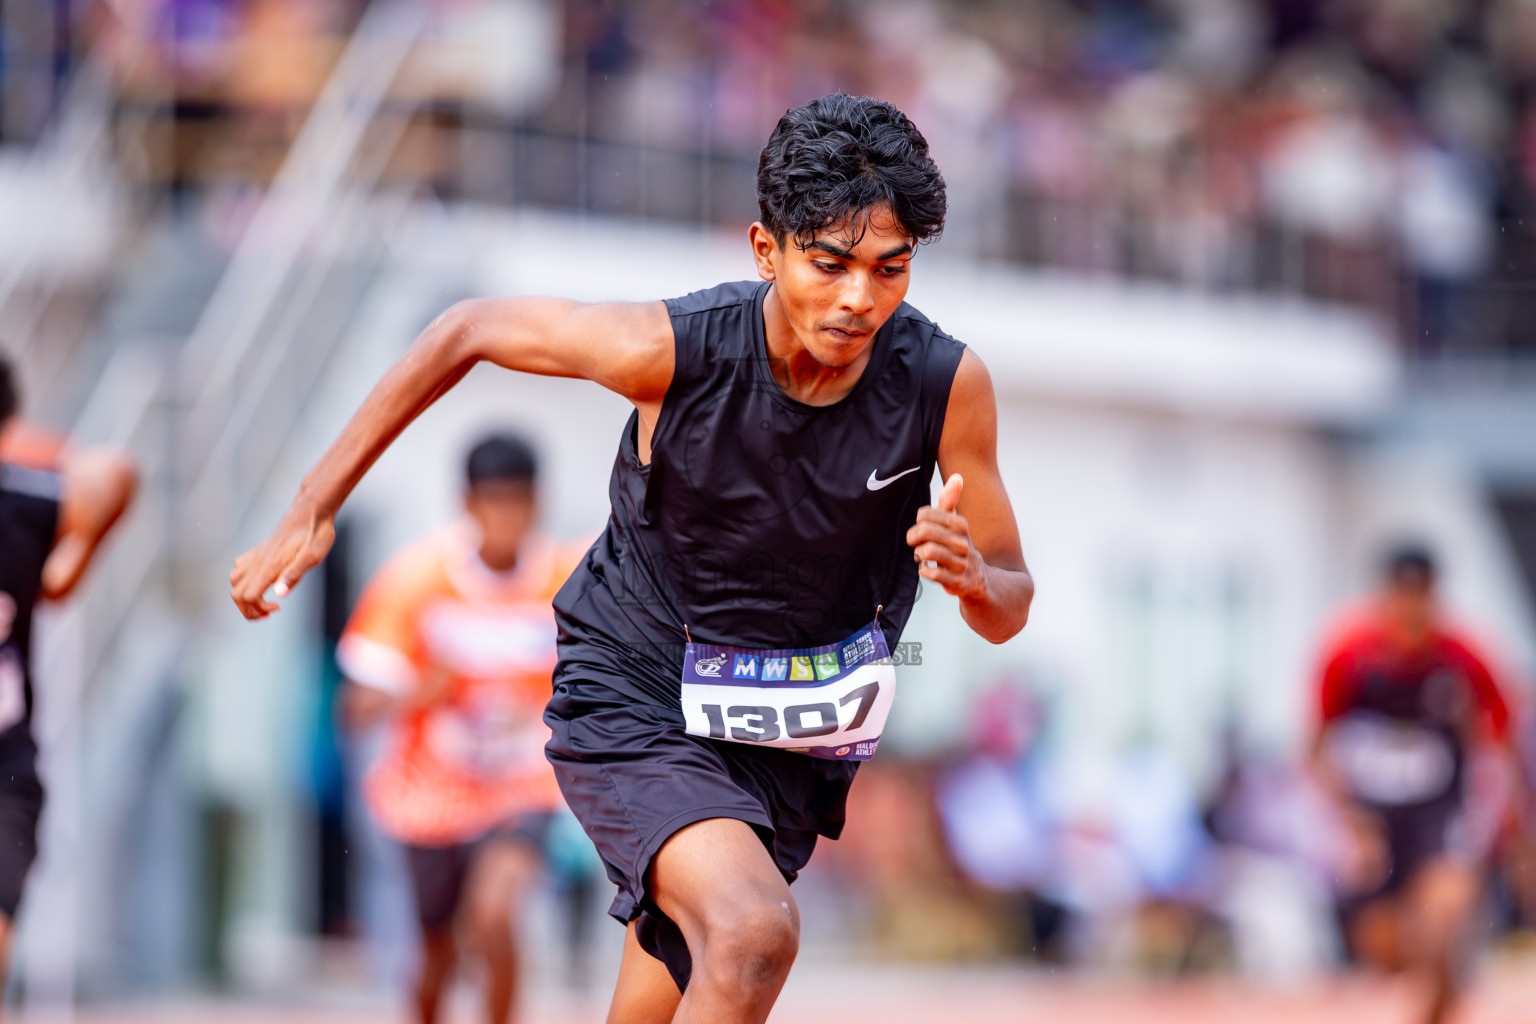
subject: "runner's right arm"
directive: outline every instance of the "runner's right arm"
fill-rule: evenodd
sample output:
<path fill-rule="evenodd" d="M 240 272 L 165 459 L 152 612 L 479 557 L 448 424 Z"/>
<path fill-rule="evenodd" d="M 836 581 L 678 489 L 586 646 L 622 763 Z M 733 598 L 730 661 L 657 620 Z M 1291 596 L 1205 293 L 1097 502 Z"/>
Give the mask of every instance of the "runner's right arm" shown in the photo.
<path fill-rule="evenodd" d="M 1381 819 L 1361 805 L 1352 795 L 1334 763 L 1328 748 L 1328 733 L 1335 720 L 1350 710 L 1353 702 L 1351 646 L 1346 632 L 1340 630 L 1338 635 L 1329 638 L 1317 675 L 1315 730 L 1305 766 L 1314 784 L 1335 815 L 1341 842 L 1334 867 L 1346 887 L 1353 892 L 1368 890 L 1381 881 L 1390 865 L 1387 839 Z"/>
<path fill-rule="evenodd" d="M 42 570 L 40 594 L 48 600 L 63 600 L 69 596 L 81 579 L 106 535 L 112 530 L 130 504 L 137 487 L 137 468 L 132 458 L 120 450 L 104 447 L 81 449 L 67 447 L 65 438 L 23 421 L 11 421 L 0 434 L 0 460 L 31 468 L 56 472 L 60 480 L 59 514 L 53 543 Z"/>
<path fill-rule="evenodd" d="M 42 595 L 51 600 L 63 600 L 73 591 L 91 562 L 100 544 L 126 511 L 137 486 L 136 466 L 129 457 L 115 450 L 101 449 L 65 450 L 59 462 L 62 489 L 56 538 L 42 569 L 41 588 Z"/>
<path fill-rule="evenodd" d="M 1350 683 L 1350 652 L 1347 644 L 1338 637 L 1330 637 L 1317 673 L 1315 723 L 1307 766 L 1313 778 L 1328 799 L 1341 808 L 1352 806 L 1352 800 L 1328 753 L 1327 740 L 1329 730 L 1335 720 L 1349 710 L 1353 698 Z"/>
<path fill-rule="evenodd" d="M 232 599 L 248 620 L 264 618 L 279 608 L 264 595 L 271 586 L 281 598 L 325 556 L 334 540 L 334 518 L 348 494 L 393 440 L 417 417 L 482 361 L 529 373 L 591 380 L 627 398 L 639 409 L 643 451 L 672 376 L 674 355 L 671 321 L 663 302 L 588 304 L 566 300 L 532 297 L 476 300 L 456 304 L 430 325 L 375 387 L 332 446 L 305 479 L 288 512 L 265 541 L 237 559 L 230 577 Z"/>

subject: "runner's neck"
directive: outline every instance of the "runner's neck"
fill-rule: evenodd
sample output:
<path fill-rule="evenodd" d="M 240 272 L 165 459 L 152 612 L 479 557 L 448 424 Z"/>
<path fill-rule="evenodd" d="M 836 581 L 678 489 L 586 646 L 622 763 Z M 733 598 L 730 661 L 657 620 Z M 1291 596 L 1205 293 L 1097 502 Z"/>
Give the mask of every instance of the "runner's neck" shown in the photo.
<path fill-rule="evenodd" d="M 799 338 L 784 311 L 776 285 L 769 288 L 762 302 L 764 341 L 770 372 L 788 397 L 808 405 L 821 406 L 836 404 L 854 389 L 870 362 L 879 330 L 872 332 L 864 348 L 857 358 L 846 367 L 831 367 L 819 362 Z"/>

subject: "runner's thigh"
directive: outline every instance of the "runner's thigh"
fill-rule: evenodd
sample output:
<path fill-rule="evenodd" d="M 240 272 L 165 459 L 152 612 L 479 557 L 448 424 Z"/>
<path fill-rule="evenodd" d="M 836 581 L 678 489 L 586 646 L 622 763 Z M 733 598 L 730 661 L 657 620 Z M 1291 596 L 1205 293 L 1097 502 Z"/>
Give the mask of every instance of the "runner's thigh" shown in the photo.
<path fill-rule="evenodd" d="M 691 946 L 696 946 L 703 936 L 714 929 L 765 926 L 798 928 L 798 912 L 788 885 L 754 828 L 740 820 L 713 817 L 678 830 L 663 844 L 652 862 L 650 888 L 655 904 L 682 929 Z"/>

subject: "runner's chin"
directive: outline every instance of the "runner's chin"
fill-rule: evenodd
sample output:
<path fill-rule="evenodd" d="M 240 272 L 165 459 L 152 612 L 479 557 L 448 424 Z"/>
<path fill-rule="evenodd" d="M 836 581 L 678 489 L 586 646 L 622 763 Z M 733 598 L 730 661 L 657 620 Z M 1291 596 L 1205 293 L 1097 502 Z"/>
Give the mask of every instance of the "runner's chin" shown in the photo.
<path fill-rule="evenodd" d="M 828 367 L 841 368 L 850 365 L 859 357 L 870 338 L 869 334 L 863 333 L 851 334 L 835 328 L 821 328 L 817 333 L 817 339 L 820 343 L 812 353 L 817 361 Z"/>

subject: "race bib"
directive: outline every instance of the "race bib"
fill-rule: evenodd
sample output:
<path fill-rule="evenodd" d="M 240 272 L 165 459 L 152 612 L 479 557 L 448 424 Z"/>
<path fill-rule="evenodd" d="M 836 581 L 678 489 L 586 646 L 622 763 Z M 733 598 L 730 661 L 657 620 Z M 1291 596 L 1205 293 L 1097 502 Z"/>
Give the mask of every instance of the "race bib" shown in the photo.
<path fill-rule="evenodd" d="M 1379 805 L 1400 805 L 1417 803 L 1436 798 L 1447 792 L 1455 777 L 1456 755 L 1447 738 L 1432 730 L 1367 713 L 1355 713 L 1342 718 L 1331 729 L 1326 748 L 1330 759 L 1353 794 Z"/>
<path fill-rule="evenodd" d="M 874 754 L 895 694 L 895 673 L 886 640 L 876 621 L 843 642 L 812 648 L 765 650 L 689 642 L 682 673 L 681 698 L 689 735 L 779 748 L 827 759 L 866 760 Z"/>

